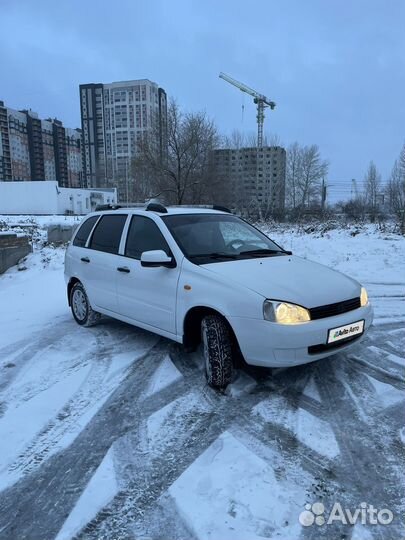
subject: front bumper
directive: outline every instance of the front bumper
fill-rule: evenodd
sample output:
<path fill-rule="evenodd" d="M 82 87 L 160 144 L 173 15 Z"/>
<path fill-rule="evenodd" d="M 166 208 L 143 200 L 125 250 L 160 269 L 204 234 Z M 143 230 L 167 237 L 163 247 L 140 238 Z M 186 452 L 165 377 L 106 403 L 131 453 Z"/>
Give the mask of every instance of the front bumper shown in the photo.
<path fill-rule="evenodd" d="M 329 317 L 295 325 L 284 325 L 260 319 L 254 319 L 239 317 L 230 317 L 229 321 L 236 335 L 242 353 L 247 363 L 252 365 L 268 367 L 285 367 L 308 363 L 331 355 L 348 348 L 362 340 L 373 322 L 373 310 L 370 304 L 365 306 L 334 317 Z M 363 319 L 365 323 L 364 332 L 359 338 L 340 343 L 338 347 L 327 348 L 318 346 L 327 344 L 328 330 L 352 323 Z M 310 351 L 320 351 L 311 354 L 307 348 L 311 347 Z"/>

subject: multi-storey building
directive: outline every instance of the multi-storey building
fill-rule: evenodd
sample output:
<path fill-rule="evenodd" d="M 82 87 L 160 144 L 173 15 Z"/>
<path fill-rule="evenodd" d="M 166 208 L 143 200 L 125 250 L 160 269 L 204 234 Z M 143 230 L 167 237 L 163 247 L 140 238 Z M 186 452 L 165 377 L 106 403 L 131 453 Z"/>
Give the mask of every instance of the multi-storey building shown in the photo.
<path fill-rule="evenodd" d="M 38 117 L 37 113 L 30 111 L 21 111 L 22 120 L 26 122 L 28 138 L 29 155 L 31 168 L 31 180 L 39 180 L 44 179 L 45 174 L 44 165 L 44 159 L 42 139 L 42 128 L 41 121 Z"/>
<path fill-rule="evenodd" d="M 156 84 L 146 79 L 105 84 L 95 83 L 80 85 L 80 96 L 83 142 L 83 170 L 86 185 L 94 187 L 109 186 L 118 186 L 120 199 L 128 199 L 128 189 L 133 181 L 133 161 L 139 154 L 141 143 L 146 134 L 161 153 L 166 152 L 167 142 L 167 103 L 165 91 Z"/>
<path fill-rule="evenodd" d="M 8 122 L 7 109 L 4 105 L 4 101 L 0 101 L 0 179 L 8 180 L 12 180 L 11 158 L 10 149 L 9 131 Z"/>
<path fill-rule="evenodd" d="M 12 179 L 25 180 L 30 180 L 32 174 L 31 169 L 32 165 L 30 157 L 30 150 L 28 130 L 26 115 L 19 111 L 12 111 L 8 110 L 8 133 L 10 145 L 10 160 Z"/>
<path fill-rule="evenodd" d="M 82 157 L 81 146 L 82 134 L 80 129 L 65 128 L 67 159 L 67 168 L 68 180 L 67 182 L 69 187 L 80 187 L 82 184 Z"/>
<path fill-rule="evenodd" d="M 57 180 L 61 187 L 78 187 L 82 184 L 81 140 L 81 130 L 65 128 L 59 120 L 55 119 L 40 120 L 37 113 L 30 110 L 18 111 L 4 106 L 4 102 L 0 101 L 0 181 L 24 181 Z"/>
<path fill-rule="evenodd" d="M 41 120 L 42 130 L 42 145 L 43 149 L 44 169 L 44 180 L 56 180 L 56 173 L 55 154 L 54 149 L 53 130 L 53 126 L 52 121 L 48 120 Z"/>
<path fill-rule="evenodd" d="M 286 150 L 278 146 L 259 148 L 253 147 L 233 149 L 215 149 L 214 154 L 214 163 L 217 176 L 221 183 L 226 184 L 227 192 L 231 194 L 231 202 L 237 206 L 247 209 L 256 209 L 270 215 L 279 216 L 284 213 L 285 204 Z"/>

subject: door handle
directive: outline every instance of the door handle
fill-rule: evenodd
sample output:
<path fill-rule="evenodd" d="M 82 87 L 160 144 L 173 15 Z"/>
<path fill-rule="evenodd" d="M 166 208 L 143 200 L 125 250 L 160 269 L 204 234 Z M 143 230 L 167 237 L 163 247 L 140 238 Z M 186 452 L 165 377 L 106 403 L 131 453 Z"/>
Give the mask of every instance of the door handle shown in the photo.
<path fill-rule="evenodd" d="M 129 268 L 125 266 L 126 267 L 117 267 L 117 271 L 125 273 L 130 273 L 130 269 Z"/>
<path fill-rule="evenodd" d="M 82 257 L 81 260 L 83 262 L 89 263 L 90 261 L 91 260 L 87 257 Z"/>

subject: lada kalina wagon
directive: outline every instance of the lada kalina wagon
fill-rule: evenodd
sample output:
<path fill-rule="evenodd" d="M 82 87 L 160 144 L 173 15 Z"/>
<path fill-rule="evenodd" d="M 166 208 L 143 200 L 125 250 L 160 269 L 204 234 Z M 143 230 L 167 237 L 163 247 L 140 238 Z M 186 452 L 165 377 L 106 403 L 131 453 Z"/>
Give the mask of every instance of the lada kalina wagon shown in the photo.
<path fill-rule="evenodd" d="M 93 326 L 103 314 L 140 327 L 184 344 L 188 350 L 193 350 L 202 342 L 208 383 L 214 387 L 223 388 L 230 382 L 235 358 L 241 354 L 247 364 L 272 367 L 294 366 L 318 360 L 350 347 L 362 339 L 372 323 L 373 313 L 365 288 L 352 278 L 322 265 L 291 254 L 246 221 L 224 210 L 163 206 L 152 202 L 145 209 L 119 208 L 97 211 L 86 216 L 74 235 L 66 251 L 65 266 L 68 300 L 75 320 L 82 326 Z"/>

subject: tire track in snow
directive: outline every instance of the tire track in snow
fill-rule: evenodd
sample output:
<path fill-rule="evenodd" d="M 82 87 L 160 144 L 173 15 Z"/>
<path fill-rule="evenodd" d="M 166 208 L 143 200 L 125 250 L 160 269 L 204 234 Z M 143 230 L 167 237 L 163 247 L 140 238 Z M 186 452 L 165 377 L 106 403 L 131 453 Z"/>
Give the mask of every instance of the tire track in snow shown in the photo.
<path fill-rule="evenodd" d="M 10 488 L 0 493 L 0 505 L 4 523 L 0 529 L 5 538 L 33 539 L 54 537 L 57 533 L 93 474 L 113 442 L 130 430 L 137 424 L 140 414 L 136 405 L 137 397 L 142 391 L 145 384 L 152 376 L 158 360 L 166 354 L 166 343 L 162 340 L 145 354 L 133 365 L 124 381 L 114 392 L 101 409 L 67 449 L 52 456 L 37 469 Z"/>
<path fill-rule="evenodd" d="M 55 344 L 65 337 L 69 331 L 64 325 L 58 326 L 51 326 L 44 328 L 44 330 L 33 335 L 26 339 L 17 342 L 13 344 L 0 349 L 0 362 L 4 365 L 9 363 L 13 365 L 12 368 L 7 368 L 7 373 L 0 378 L 0 392 L 5 391 L 17 376 L 26 363 L 30 361 L 34 355 Z"/>
<path fill-rule="evenodd" d="M 337 499 L 344 506 L 355 509 L 363 500 L 386 508 L 398 494 L 400 448 L 395 440 L 393 428 L 382 429 L 381 424 L 390 421 L 388 414 L 401 412 L 396 406 L 377 412 L 376 391 L 366 382 L 364 366 L 355 362 L 345 352 L 317 363 L 288 370 L 246 371 L 256 379 L 256 385 L 238 398 L 212 391 L 203 381 L 203 372 L 195 356 L 185 354 L 179 346 L 163 341 L 142 360 L 133 365 L 126 379 L 69 448 L 52 457 L 10 490 L 0 495 L 0 506 L 5 499 L 8 520 L 5 530 L 12 533 L 18 524 L 22 533 L 19 538 L 37 538 L 37 533 L 56 534 L 100 462 L 112 444 L 118 457 L 120 493 L 88 523 L 76 537 L 85 540 L 105 538 L 132 538 L 134 530 L 152 530 L 149 520 L 157 517 L 156 509 L 168 488 L 223 431 L 230 430 L 254 453 L 267 446 L 278 451 L 287 467 L 291 464 L 301 469 L 313 479 L 308 487 L 308 502 L 323 501 L 329 509 Z M 301 443 L 292 430 L 264 421 L 260 416 L 252 414 L 252 409 L 270 395 L 284 397 L 293 410 L 304 410 L 320 420 L 329 422 L 341 453 L 332 460 Z M 183 377 L 149 397 L 144 392 L 167 351 Z M 146 443 L 148 419 L 164 407 L 169 407 L 171 412 L 162 425 L 162 433 L 170 432 L 151 454 Z M 346 536 L 350 538 L 351 528 L 303 528 L 302 537 L 314 539 Z M 305 395 L 305 388 L 313 375 L 321 401 Z M 383 348 L 382 334 L 372 329 L 367 342 Z M 394 523 L 392 528 L 384 527 L 385 539 L 392 530 L 393 538 L 400 538 L 398 524 Z M 381 492 L 381 477 L 385 478 L 388 495 Z M 176 405 L 179 400 L 189 404 L 189 409 Z M 55 510 L 49 502 L 49 498 L 59 501 Z M 197 394 L 196 407 L 188 398 Z M 365 400 L 361 400 L 361 388 L 366 393 Z M 171 519 L 181 522 L 182 518 L 177 515 Z M 394 384 L 390 377 L 383 381 Z M 396 331 L 399 325 L 390 325 Z M 390 508 L 399 511 L 399 505 Z M 371 397 L 367 409 L 367 396 Z M 264 452 L 261 457 L 268 460 Z"/>
<path fill-rule="evenodd" d="M 69 432 L 73 432 L 73 438 L 76 425 L 82 416 L 99 402 L 104 400 L 113 389 L 109 387 L 105 388 L 102 384 L 111 363 L 111 354 L 102 350 L 106 347 L 100 343 L 100 339 L 97 335 L 95 340 L 99 342 L 96 354 L 97 362 L 93 363 L 89 373 L 79 388 L 59 411 L 35 437 L 27 447 L 9 467 L 9 472 L 19 472 L 24 475 L 28 474 L 37 468 L 52 454 L 56 451 L 58 444 Z"/>

